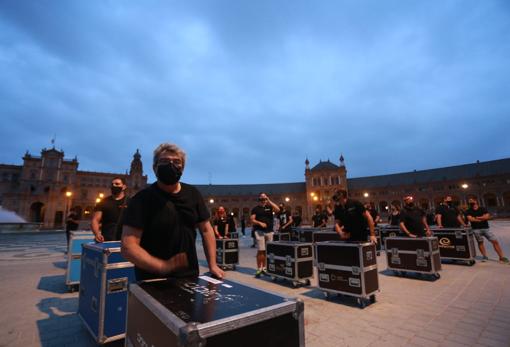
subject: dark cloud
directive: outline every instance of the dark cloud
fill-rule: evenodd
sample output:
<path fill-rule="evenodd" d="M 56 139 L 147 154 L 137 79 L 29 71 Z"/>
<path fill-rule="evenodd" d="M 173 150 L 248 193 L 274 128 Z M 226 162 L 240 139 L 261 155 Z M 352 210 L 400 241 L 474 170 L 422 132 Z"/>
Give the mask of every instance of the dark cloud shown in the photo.
<path fill-rule="evenodd" d="M 37 154 L 57 133 L 57 147 L 62 147 L 68 157 L 78 156 L 82 170 L 120 172 L 128 169 L 132 155 L 138 147 L 143 155 L 145 171 L 151 175 L 152 150 L 163 141 L 177 142 L 189 153 L 186 181 L 197 183 L 252 183 L 302 181 L 306 156 L 314 163 L 329 159 L 336 163 L 343 152 L 351 177 L 427 168 L 508 157 L 509 99 L 510 8 L 506 1 L 488 1 L 420 1 L 314 2 L 285 1 L 145 2 L 4 2 L 0 7 L 0 113 L 2 117 L 0 162 L 17 164 L 26 149 Z"/>

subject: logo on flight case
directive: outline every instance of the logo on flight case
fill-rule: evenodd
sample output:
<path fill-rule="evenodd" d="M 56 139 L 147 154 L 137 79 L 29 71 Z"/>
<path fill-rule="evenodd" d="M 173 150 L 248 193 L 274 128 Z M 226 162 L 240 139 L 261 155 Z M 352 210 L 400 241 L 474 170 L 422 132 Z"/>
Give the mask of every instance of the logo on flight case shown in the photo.
<path fill-rule="evenodd" d="M 451 241 L 450 239 L 446 237 L 443 237 L 439 239 L 439 246 L 442 248 L 455 248 L 451 245 Z"/>

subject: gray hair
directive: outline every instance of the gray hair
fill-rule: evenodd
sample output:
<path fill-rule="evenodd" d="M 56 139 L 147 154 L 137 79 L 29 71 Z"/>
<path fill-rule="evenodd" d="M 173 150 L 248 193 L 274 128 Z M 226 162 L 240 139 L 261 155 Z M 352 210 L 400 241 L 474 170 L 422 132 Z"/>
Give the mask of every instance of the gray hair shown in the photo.
<path fill-rule="evenodd" d="M 158 160 L 162 153 L 167 152 L 179 156 L 182 161 L 182 165 L 184 169 L 186 158 L 186 153 L 176 145 L 174 144 L 166 143 L 162 143 L 154 150 L 153 159 L 153 166 L 156 166 Z"/>

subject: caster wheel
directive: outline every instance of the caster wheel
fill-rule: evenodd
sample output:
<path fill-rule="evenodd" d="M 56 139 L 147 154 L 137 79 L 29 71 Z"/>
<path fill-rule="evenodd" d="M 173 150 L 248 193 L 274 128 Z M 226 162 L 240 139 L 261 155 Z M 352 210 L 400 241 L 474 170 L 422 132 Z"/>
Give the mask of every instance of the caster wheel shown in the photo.
<path fill-rule="evenodd" d="M 235 272 L 236 268 L 236 265 L 233 265 L 232 267 L 232 271 L 233 269 Z"/>
<path fill-rule="evenodd" d="M 438 273 L 435 273 L 433 276 L 435 280 L 442 278 L 440 277 L 442 276 Z"/>
<path fill-rule="evenodd" d="M 367 305 L 366 300 L 362 298 L 358 298 L 357 300 L 358 302 L 358 306 L 362 309 L 364 309 Z"/>
<path fill-rule="evenodd" d="M 324 292 L 324 293 L 326 299 L 330 299 L 331 298 L 331 294 L 328 292 Z"/>
<path fill-rule="evenodd" d="M 371 295 L 369 299 L 370 301 L 370 303 L 375 303 L 376 301 L 376 296 L 375 295 Z"/>
<path fill-rule="evenodd" d="M 74 287 L 73 286 L 69 286 L 68 289 L 69 292 L 72 293 L 74 292 Z"/>
<path fill-rule="evenodd" d="M 308 278 L 305 282 L 306 287 L 307 286 L 310 286 L 311 284 L 311 282 Z"/>
<path fill-rule="evenodd" d="M 299 285 L 299 283 L 295 281 L 292 281 L 292 286 L 293 288 L 297 288 Z"/>
<path fill-rule="evenodd" d="M 476 261 L 474 260 L 472 260 L 468 262 L 468 265 L 471 266 L 475 265 Z"/>
<path fill-rule="evenodd" d="M 272 275 L 271 280 L 274 282 L 278 281 L 277 280 L 277 278 L 273 276 Z"/>

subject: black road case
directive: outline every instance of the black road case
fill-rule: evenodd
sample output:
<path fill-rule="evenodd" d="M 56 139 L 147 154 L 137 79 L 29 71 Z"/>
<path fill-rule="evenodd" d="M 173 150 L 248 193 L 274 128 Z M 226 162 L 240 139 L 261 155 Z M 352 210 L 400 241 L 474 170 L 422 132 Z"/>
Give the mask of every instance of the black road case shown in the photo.
<path fill-rule="evenodd" d="M 290 233 L 284 232 L 275 232 L 273 235 L 273 241 L 291 241 Z"/>
<path fill-rule="evenodd" d="M 269 242 L 266 246 L 267 264 L 267 272 L 273 279 L 280 278 L 291 280 L 294 287 L 296 287 L 301 283 L 308 285 L 310 284 L 310 279 L 313 278 L 313 248 L 312 243 L 305 243 L 294 241 Z"/>
<path fill-rule="evenodd" d="M 393 270 L 397 275 L 406 272 L 412 272 L 432 275 L 436 279 L 440 278 L 439 272 L 441 269 L 441 257 L 440 257 L 438 241 L 437 237 L 423 237 L 419 238 L 401 237 L 386 237 L 385 244 L 387 259 L 387 263 L 388 269 Z"/>
<path fill-rule="evenodd" d="M 221 281 L 205 276 L 201 276 L 197 278 L 156 280 L 130 285 L 129 293 L 126 338 L 126 346 L 146 347 L 151 346 L 191 346 L 224 347 L 229 346 L 260 347 L 305 346 L 304 329 L 304 302 L 284 297 L 227 280 Z"/>
<path fill-rule="evenodd" d="M 475 240 L 474 234 L 472 230 L 467 228 L 432 228 L 433 234 L 439 239 L 439 248 L 441 259 L 457 260 L 465 262 L 471 266 L 476 263 L 475 258 L 476 255 Z"/>
<path fill-rule="evenodd" d="M 318 275 L 318 288 L 327 294 L 333 293 L 342 294 L 358 298 L 358 304 L 362 309 L 370 302 L 375 302 L 375 293 L 379 291 L 376 251 L 375 245 L 369 242 L 361 242 L 327 241 L 315 243 L 315 263 L 317 267 Z"/>
<path fill-rule="evenodd" d="M 312 236 L 312 240 L 315 244 L 317 242 L 332 241 L 341 241 L 340 236 L 336 231 L 330 231 L 325 230 L 321 231 L 318 231 L 314 232 Z"/>
<path fill-rule="evenodd" d="M 385 243 L 385 239 L 388 237 L 404 237 L 406 236 L 401 230 L 399 226 L 387 225 L 383 225 L 385 226 L 378 226 L 377 228 L 379 232 L 381 243 L 383 246 Z"/>
<path fill-rule="evenodd" d="M 313 233 L 320 230 L 321 229 L 313 228 L 299 228 L 301 229 L 297 229 L 298 237 L 298 241 L 300 242 L 304 242 L 308 243 L 313 242 Z"/>
<path fill-rule="evenodd" d="M 239 254 L 238 239 L 216 239 L 216 259 L 218 266 L 224 269 L 229 268 L 235 269 L 237 264 L 239 264 Z"/>

